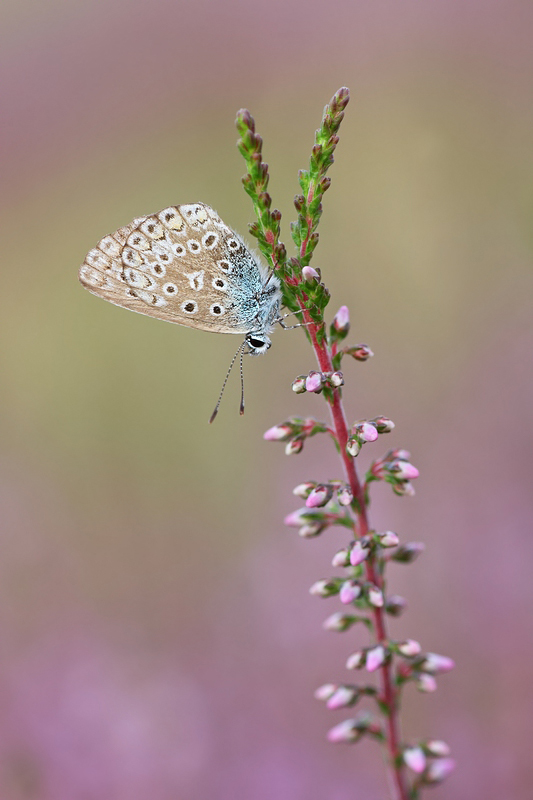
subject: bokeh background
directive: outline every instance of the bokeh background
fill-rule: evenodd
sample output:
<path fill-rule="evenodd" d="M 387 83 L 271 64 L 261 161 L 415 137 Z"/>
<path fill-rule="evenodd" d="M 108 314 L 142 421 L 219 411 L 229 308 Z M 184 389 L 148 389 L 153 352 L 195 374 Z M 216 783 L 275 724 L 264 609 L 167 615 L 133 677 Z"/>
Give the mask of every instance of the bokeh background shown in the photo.
<path fill-rule="evenodd" d="M 348 679 L 343 660 L 363 639 L 323 632 L 322 620 L 339 605 L 308 596 L 310 583 L 331 573 L 330 558 L 345 540 L 338 530 L 308 542 L 282 526 L 282 516 L 300 505 L 290 489 L 302 480 L 338 477 L 338 466 L 328 441 L 312 440 L 300 456 L 286 458 L 282 446 L 262 442 L 262 431 L 293 413 L 324 415 L 322 398 L 291 393 L 293 376 L 315 367 L 302 332 L 277 332 L 268 357 L 246 361 L 247 413 L 240 419 L 235 375 L 215 426 L 206 425 L 237 340 L 161 323 L 108 305 L 80 289 L 76 272 L 85 254 L 106 232 L 171 204 L 203 200 L 243 234 L 253 213 L 239 181 L 244 166 L 236 150 L 235 111 L 248 106 L 264 138 L 274 203 L 284 214 L 286 243 L 298 168 L 305 166 L 323 106 L 341 84 L 352 89 L 315 257 L 332 292 L 331 314 L 344 302 L 351 308 L 353 341 L 367 341 L 377 354 L 368 364 L 345 363 L 350 419 L 387 414 L 397 423 L 394 433 L 360 457 L 363 463 L 383 446 L 408 446 L 421 473 L 415 498 L 398 498 L 379 485 L 371 514 L 375 526 L 427 544 L 426 554 L 414 565 L 392 570 L 392 590 L 408 597 L 409 609 L 392 630 L 458 662 L 430 697 L 407 691 L 404 738 L 444 737 L 458 759 L 457 771 L 431 795 L 437 800 L 525 800 L 532 795 L 531 568 L 532 247 L 533 7 L 522 0 L 339 0 L 325 4 L 316 0 L 150 0 L 4 0 L 0 13 L 2 281 L 0 325 L 0 795 L 3 800 L 372 800 L 388 796 L 376 745 L 334 746 L 325 743 L 325 730 L 344 717 L 311 698 L 318 684 Z"/>

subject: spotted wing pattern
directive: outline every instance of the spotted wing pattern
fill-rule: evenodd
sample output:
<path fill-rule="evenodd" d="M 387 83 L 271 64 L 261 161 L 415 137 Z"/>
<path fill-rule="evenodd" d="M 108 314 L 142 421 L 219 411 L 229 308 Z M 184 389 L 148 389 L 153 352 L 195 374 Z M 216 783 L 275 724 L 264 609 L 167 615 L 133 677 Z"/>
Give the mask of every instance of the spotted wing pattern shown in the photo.
<path fill-rule="evenodd" d="M 154 215 L 136 219 L 130 224 L 105 237 L 87 255 L 79 273 L 81 284 L 94 294 L 122 307 L 160 319 L 195 328 L 223 333 L 245 333 L 255 330 L 269 331 L 279 310 L 279 284 L 276 278 L 271 279 L 265 293 L 266 269 L 235 232 L 225 225 L 216 212 L 202 203 L 172 206 Z"/>

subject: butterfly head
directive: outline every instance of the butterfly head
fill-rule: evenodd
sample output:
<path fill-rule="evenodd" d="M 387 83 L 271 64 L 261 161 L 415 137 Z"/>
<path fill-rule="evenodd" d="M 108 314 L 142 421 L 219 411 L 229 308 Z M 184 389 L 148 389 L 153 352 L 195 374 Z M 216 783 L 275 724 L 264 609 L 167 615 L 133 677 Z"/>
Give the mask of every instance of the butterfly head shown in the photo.
<path fill-rule="evenodd" d="M 263 332 L 250 332 L 245 336 L 245 341 L 249 348 L 248 353 L 253 356 L 264 354 L 271 346 L 271 342 L 270 337 Z"/>

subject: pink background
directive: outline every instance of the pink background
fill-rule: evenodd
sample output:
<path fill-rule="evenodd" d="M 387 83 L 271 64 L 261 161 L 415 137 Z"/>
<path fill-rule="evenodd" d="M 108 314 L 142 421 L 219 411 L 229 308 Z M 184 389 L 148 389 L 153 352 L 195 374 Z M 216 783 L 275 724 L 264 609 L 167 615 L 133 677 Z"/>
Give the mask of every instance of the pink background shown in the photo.
<path fill-rule="evenodd" d="M 415 498 L 399 498 L 378 486 L 371 514 L 375 526 L 427 544 L 427 552 L 415 565 L 391 570 L 391 591 L 406 595 L 410 608 L 392 630 L 458 662 L 433 696 L 407 690 L 403 729 L 408 742 L 429 736 L 447 739 L 458 761 L 457 771 L 431 795 L 436 800 L 527 800 L 532 780 L 531 471 L 532 230 L 533 6 L 519 0 L 253 1 L 5 0 L 0 18 L 2 291 L 0 321 L 0 797 L 4 800 L 371 800 L 387 796 L 380 755 L 374 743 L 335 747 L 324 742 L 327 728 L 349 715 L 327 711 L 311 695 L 322 682 L 347 680 L 343 660 L 364 637 L 323 632 L 321 622 L 340 605 L 308 596 L 310 583 L 331 573 L 330 557 L 346 539 L 338 529 L 310 542 L 282 526 L 282 516 L 299 505 L 290 490 L 302 480 L 340 477 L 330 442 L 315 439 L 296 458 L 261 440 L 262 431 L 294 413 L 324 415 L 322 398 L 291 393 L 291 379 L 315 366 L 302 333 L 277 331 L 268 357 L 246 362 L 247 414 L 238 418 L 238 381 L 234 376 L 216 425 L 206 425 L 237 340 L 176 327 L 126 312 L 89 296 L 77 283 L 77 267 L 100 237 L 138 216 L 173 204 L 201 200 L 215 207 L 227 223 L 244 233 L 253 213 L 239 182 L 243 171 L 233 121 L 238 107 L 249 107 L 265 140 L 274 204 L 282 210 L 286 243 L 298 168 L 305 166 L 324 103 L 344 83 L 353 92 L 327 196 L 316 259 L 332 292 L 331 314 L 344 302 L 352 309 L 352 340 L 369 342 L 377 356 L 366 364 L 345 364 L 349 419 L 388 414 L 397 424 L 395 432 L 360 455 L 363 464 L 387 446 L 408 446 L 421 473 Z"/>

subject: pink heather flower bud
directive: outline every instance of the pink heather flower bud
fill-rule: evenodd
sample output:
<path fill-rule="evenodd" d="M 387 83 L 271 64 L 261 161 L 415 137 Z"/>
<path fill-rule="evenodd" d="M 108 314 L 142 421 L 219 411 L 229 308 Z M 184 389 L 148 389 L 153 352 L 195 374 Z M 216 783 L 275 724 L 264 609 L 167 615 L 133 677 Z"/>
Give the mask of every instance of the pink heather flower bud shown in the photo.
<path fill-rule="evenodd" d="M 347 658 L 346 665 L 346 669 L 350 670 L 357 669 L 361 668 L 365 663 L 366 659 L 366 653 L 363 651 L 356 651 Z"/>
<path fill-rule="evenodd" d="M 347 506 L 351 504 L 353 500 L 353 494 L 351 488 L 347 485 L 341 487 L 338 491 L 337 497 L 339 504 L 343 506 Z"/>
<path fill-rule="evenodd" d="M 291 387 L 293 392 L 298 393 L 306 393 L 306 382 L 307 376 L 301 375 L 296 378 L 292 383 Z"/>
<path fill-rule="evenodd" d="M 288 455 L 296 454 L 300 453 L 303 448 L 304 444 L 303 439 L 295 438 L 291 440 L 293 441 L 288 442 L 285 448 L 285 454 Z"/>
<path fill-rule="evenodd" d="M 317 393 L 321 391 L 323 386 L 324 381 L 322 373 L 315 371 L 311 371 L 307 377 L 305 383 L 305 387 L 307 392 L 313 392 Z"/>
<path fill-rule="evenodd" d="M 323 485 L 317 485 L 311 492 L 306 500 L 306 506 L 309 508 L 321 507 L 327 504 L 331 499 L 333 494 L 333 490 L 331 486 Z"/>
<path fill-rule="evenodd" d="M 367 558 L 369 553 L 369 549 L 363 547 L 360 541 L 356 541 L 353 545 L 350 550 L 350 563 L 352 566 L 356 566 L 361 563 Z"/>
<path fill-rule="evenodd" d="M 329 597 L 338 593 L 338 586 L 337 582 L 335 582 L 324 580 L 319 580 L 314 583 L 309 589 L 309 593 L 314 596 Z"/>
<path fill-rule="evenodd" d="M 332 387 L 336 388 L 340 387 L 344 385 L 344 379 L 342 371 L 336 371 L 331 374 L 329 378 L 329 382 Z"/>
<path fill-rule="evenodd" d="M 381 666 L 382 666 L 386 659 L 386 652 L 383 646 L 379 645 L 369 650 L 368 651 L 366 657 L 366 668 L 368 672 L 372 672 L 377 670 Z"/>
<path fill-rule="evenodd" d="M 290 513 L 284 519 L 284 524 L 291 527 L 301 527 L 301 525 L 305 523 L 308 512 L 306 508 L 302 508 Z"/>
<path fill-rule="evenodd" d="M 395 424 L 392 420 L 388 418 L 383 416 L 379 416 L 371 420 L 376 426 L 379 433 L 382 434 L 390 432 L 395 428 Z"/>
<path fill-rule="evenodd" d="M 447 672 L 451 670 L 455 667 L 455 663 L 451 658 L 433 653 L 427 653 L 425 659 L 419 668 L 424 672 L 432 674 Z"/>
<path fill-rule="evenodd" d="M 355 621 L 353 615 L 344 614 L 343 612 L 335 612 L 326 619 L 323 624 L 323 629 L 338 632 L 345 632 Z"/>
<path fill-rule="evenodd" d="M 391 467 L 391 471 L 394 475 L 396 477 L 402 480 L 410 481 L 419 477 L 419 470 L 408 461 L 401 460 Z"/>
<path fill-rule="evenodd" d="M 402 597 L 398 595 L 393 595 L 386 599 L 385 609 L 388 614 L 392 616 L 400 616 L 403 612 L 407 605 L 407 601 Z"/>
<path fill-rule="evenodd" d="M 421 747 L 412 747 L 410 748 L 406 748 L 403 752 L 403 759 L 406 765 L 416 773 L 419 774 L 425 770 L 426 766 L 426 757 Z"/>
<path fill-rule="evenodd" d="M 421 646 L 416 640 L 408 639 L 398 645 L 398 650 L 401 655 L 408 657 L 413 657 L 419 655 L 421 651 Z"/>
<path fill-rule="evenodd" d="M 340 549 L 334 556 L 332 560 L 332 566 L 337 567 L 346 567 L 350 565 L 350 552 L 346 549 Z"/>
<path fill-rule="evenodd" d="M 349 455 L 356 457 L 359 453 L 361 449 L 361 442 L 357 438 L 351 437 L 347 441 L 346 449 Z"/>
<path fill-rule="evenodd" d="M 450 755 L 450 748 L 444 741 L 440 740 L 430 740 L 425 743 L 425 747 L 428 753 L 433 756 L 437 756 L 444 757 Z"/>
<path fill-rule="evenodd" d="M 399 547 L 397 551 L 391 555 L 392 560 L 404 563 L 411 563 L 425 550 L 425 545 L 421 542 L 409 542 Z"/>
<path fill-rule="evenodd" d="M 359 423 L 355 426 L 356 436 L 363 442 L 372 442 L 377 440 L 378 436 L 378 432 L 376 428 L 372 423 L 368 421 L 363 422 Z"/>
<path fill-rule="evenodd" d="M 360 731 L 357 729 L 355 720 L 345 720 L 332 728 L 328 731 L 327 738 L 331 743 L 348 742 L 355 742 L 361 735 Z"/>
<path fill-rule="evenodd" d="M 312 282 L 319 279 L 319 273 L 313 268 L 309 266 L 305 266 L 302 270 L 302 276 L 305 282 Z"/>
<path fill-rule="evenodd" d="M 422 692 L 429 693 L 436 691 L 437 687 L 437 682 L 433 676 L 425 673 L 421 673 L 416 682 L 417 689 Z"/>
<path fill-rule="evenodd" d="M 311 538 L 316 536 L 320 534 L 324 530 L 326 526 L 324 522 L 318 521 L 311 521 L 304 524 L 299 530 L 299 536 L 303 538 Z"/>
<path fill-rule="evenodd" d="M 315 690 L 314 695 L 315 699 L 326 701 L 334 694 L 338 687 L 336 684 L 329 683 L 323 685 L 319 687 Z"/>
<path fill-rule="evenodd" d="M 333 321 L 333 325 L 334 329 L 338 332 L 347 333 L 350 327 L 349 310 L 347 306 L 341 306 L 338 311 Z"/>
<path fill-rule="evenodd" d="M 327 709 L 334 710 L 352 705 L 358 697 L 359 691 L 354 687 L 347 686 L 343 685 L 338 687 L 332 696 L 326 701 Z"/>
<path fill-rule="evenodd" d="M 292 434 L 292 427 L 288 425 L 284 425 L 280 425 L 274 426 L 267 430 L 263 435 L 263 439 L 269 441 L 286 441 Z"/>
<path fill-rule="evenodd" d="M 425 782 L 434 784 L 442 781 L 455 769 L 455 760 L 448 758 L 438 759 L 430 764 L 425 775 Z"/>
<path fill-rule="evenodd" d="M 397 534 L 391 531 L 387 531 L 379 535 L 379 542 L 382 548 L 387 548 L 394 547 L 399 545 L 399 538 Z M 296 493 L 295 491 L 292 493 Z"/>
<path fill-rule="evenodd" d="M 391 459 L 398 459 L 403 460 L 408 462 L 411 457 L 410 451 L 403 449 L 394 449 L 388 454 Z"/>
<path fill-rule="evenodd" d="M 411 483 L 407 481 L 403 481 L 392 486 L 393 490 L 397 495 L 402 496 L 415 496 L 415 490 Z"/>
<path fill-rule="evenodd" d="M 339 596 L 340 600 L 343 604 L 350 604 L 360 596 L 361 592 L 361 587 L 357 582 L 352 580 L 348 580 L 343 583 L 341 587 Z"/>
<path fill-rule="evenodd" d="M 382 591 L 378 587 L 374 586 L 370 586 L 367 591 L 368 601 L 375 607 L 382 607 L 384 604 L 384 599 Z"/>
<path fill-rule="evenodd" d="M 345 348 L 344 348 L 343 352 L 351 356 L 355 359 L 363 362 L 367 360 L 374 355 L 373 351 L 371 349 L 368 345 L 362 343 L 357 345 Z"/>
<path fill-rule="evenodd" d="M 316 484 L 315 482 L 307 482 L 300 484 L 293 489 L 293 495 L 306 499 L 309 495 L 311 491 L 315 488 Z"/>

